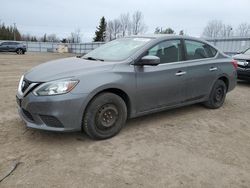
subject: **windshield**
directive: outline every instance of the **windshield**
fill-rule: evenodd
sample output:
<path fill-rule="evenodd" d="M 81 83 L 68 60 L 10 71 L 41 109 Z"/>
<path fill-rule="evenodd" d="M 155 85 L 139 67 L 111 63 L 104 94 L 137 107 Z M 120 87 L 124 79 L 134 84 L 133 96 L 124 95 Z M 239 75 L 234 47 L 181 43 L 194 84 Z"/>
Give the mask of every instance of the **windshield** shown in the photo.
<path fill-rule="evenodd" d="M 246 55 L 250 55 L 250 48 L 248 49 L 243 53 Z"/>
<path fill-rule="evenodd" d="M 141 47 L 143 46 L 151 40 L 151 38 L 121 38 L 123 39 L 118 39 L 107 43 L 83 56 L 82 58 L 92 60 L 111 61 L 121 61 L 126 59 L 132 55 L 134 53 Z"/>

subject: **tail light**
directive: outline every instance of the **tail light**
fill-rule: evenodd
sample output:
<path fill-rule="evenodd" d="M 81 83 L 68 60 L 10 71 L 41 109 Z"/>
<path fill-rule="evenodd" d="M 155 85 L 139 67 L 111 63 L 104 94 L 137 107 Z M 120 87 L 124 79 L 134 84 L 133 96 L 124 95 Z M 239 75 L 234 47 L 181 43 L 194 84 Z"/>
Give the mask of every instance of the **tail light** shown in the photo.
<path fill-rule="evenodd" d="M 234 60 L 231 62 L 234 68 L 237 69 L 238 67 L 238 62 L 235 60 Z"/>

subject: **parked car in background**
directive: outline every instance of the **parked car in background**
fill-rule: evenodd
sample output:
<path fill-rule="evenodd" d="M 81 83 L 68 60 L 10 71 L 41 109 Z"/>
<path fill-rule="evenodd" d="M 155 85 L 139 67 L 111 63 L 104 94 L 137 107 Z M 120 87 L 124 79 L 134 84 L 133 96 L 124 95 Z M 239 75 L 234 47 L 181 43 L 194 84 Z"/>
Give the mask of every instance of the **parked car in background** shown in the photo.
<path fill-rule="evenodd" d="M 0 44 L 0 52 L 16 52 L 18 54 L 25 54 L 25 53 L 27 50 L 25 45 L 21 43 L 17 42 L 3 42 L 1 43 Z"/>
<path fill-rule="evenodd" d="M 116 135 L 124 126 L 127 119 L 172 108 L 203 102 L 206 107 L 213 109 L 220 108 L 223 104 L 227 93 L 236 87 L 236 72 L 237 62 L 205 41 L 190 37 L 170 35 L 153 35 L 151 36 L 141 36 L 127 37 L 109 42 L 81 57 L 73 57 L 49 62 L 35 67 L 22 76 L 19 83 L 17 95 L 17 100 L 20 117 L 25 121 L 27 126 L 33 128 L 54 131 L 75 131 L 84 130 L 92 139 L 105 139 Z"/>
<path fill-rule="evenodd" d="M 238 62 L 238 67 L 237 71 L 238 75 L 238 79 L 243 80 L 245 80 L 250 81 L 250 48 L 249 48 L 243 52 L 238 54 L 232 57 Z"/>

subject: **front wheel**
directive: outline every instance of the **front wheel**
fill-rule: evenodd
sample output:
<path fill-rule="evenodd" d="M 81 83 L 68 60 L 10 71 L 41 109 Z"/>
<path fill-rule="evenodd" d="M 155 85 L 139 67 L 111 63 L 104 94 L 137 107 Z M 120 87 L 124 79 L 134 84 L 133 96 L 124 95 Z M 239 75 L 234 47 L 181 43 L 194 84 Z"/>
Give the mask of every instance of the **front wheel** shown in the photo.
<path fill-rule="evenodd" d="M 120 132 L 126 121 L 127 117 L 127 108 L 125 103 L 123 99 L 117 95 L 116 95 L 112 93 L 102 93 L 98 95 L 97 95 L 90 103 L 87 108 L 83 118 L 83 128 L 86 134 L 92 138 L 95 139 L 106 139 L 114 136 Z"/>
<path fill-rule="evenodd" d="M 225 82 L 221 80 L 217 80 L 214 85 L 210 94 L 209 99 L 209 100 L 204 103 L 205 106 L 212 109 L 216 109 L 221 107 L 224 103 L 226 97 L 227 89 Z"/>

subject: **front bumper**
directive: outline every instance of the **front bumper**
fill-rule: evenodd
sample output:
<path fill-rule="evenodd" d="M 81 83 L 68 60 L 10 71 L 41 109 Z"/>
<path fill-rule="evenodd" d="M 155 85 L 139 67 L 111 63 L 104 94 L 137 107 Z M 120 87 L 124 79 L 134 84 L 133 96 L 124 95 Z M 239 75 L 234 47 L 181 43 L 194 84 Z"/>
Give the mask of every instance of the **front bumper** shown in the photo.
<path fill-rule="evenodd" d="M 27 127 L 45 130 L 51 131 L 68 132 L 73 131 L 77 131 L 81 130 L 82 120 L 84 110 L 87 104 L 86 99 L 88 94 L 76 94 L 68 93 L 63 95 L 49 96 L 36 96 L 30 92 L 29 94 L 20 100 L 17 96 L 18 110 L 19 114 L 26 124 Z"/>
<path fill-rule="evenodd" d="M 237 71 L 238 77 L 238 79 L 245 80 L 246 80 L 250 81 L 250 68 L 242 68 L 238 67 Z"/>

